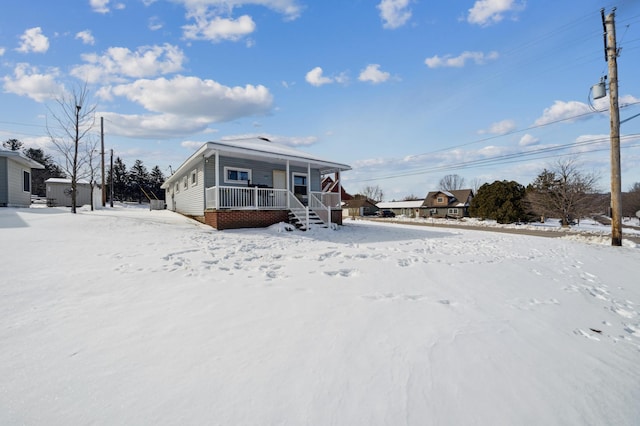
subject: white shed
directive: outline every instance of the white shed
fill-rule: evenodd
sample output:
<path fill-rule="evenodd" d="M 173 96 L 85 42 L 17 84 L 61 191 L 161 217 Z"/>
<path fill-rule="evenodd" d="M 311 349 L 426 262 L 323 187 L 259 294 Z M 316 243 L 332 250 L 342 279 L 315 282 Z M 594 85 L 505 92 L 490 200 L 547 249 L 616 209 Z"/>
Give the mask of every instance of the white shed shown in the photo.
<path fill-rule="evenodd" d="M 50 178 L 45 181 L 46 189 L 47 204 L 50 206 L 58 206 L 71 207 L 72 203 L 71 194 L 71 180 L 63 178 Z M 77 183 L 77 191 L 76 206 L 91 205 L 91 188 L 89 182 L 80 179 Z M 94 189 L 94 204 L 100 200 L 101 200 L 101 192 L 96 185 Z"/>

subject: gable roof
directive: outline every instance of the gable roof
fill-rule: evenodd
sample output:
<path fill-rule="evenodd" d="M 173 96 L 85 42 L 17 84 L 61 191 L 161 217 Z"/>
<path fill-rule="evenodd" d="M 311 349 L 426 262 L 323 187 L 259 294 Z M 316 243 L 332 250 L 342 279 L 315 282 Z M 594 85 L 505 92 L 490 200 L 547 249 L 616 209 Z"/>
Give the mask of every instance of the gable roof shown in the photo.
<path fill-rule="evenodd" d="M 44 169 L 45 166 L 27 157 L 19 151 L 12 151 L 8 150 L 0 149 L 0 157 L 4 157 L 9 158 L 17 162 L 26 167 L 33 169 Z"/>
<path fill-rule="evenodd" d="M 448 202 L 446 207 L 468 207 L 473 196 L 473 191 L 470 189 L 460 189 L 462 190 L 442 191 L 433 191 L 428 193 L 422 205 L 424 207 L 432 208 L 433 207 L 445 207 L 441 204 L 435 205 L 434 201 L 439 194 L 443 194 L 448 197 Z"/>
<path fill-rule="evenodd" d="M 220 155 L 270 162 L 284 164 L 288 161 L 291 165 L 304 166 L 311 164 L 314 168 L 318 168 L 323 173 L 351 170 L 351 167 L 345 164 L 329 161 L 302 151 L 261 138 L 242 139 L 218 141 L 205 143 L 180 166 L 171 177 L 167 178 L 163 187 L 176 176 L 184 175 L 186 170 L 188 170 L 204 158 L 205 159 L 214 156 L 216 152 Z"/>
<path fill-rule="evenodd" d="M 329 192 L 338 193 L 338 186 L 334 180 L 330 176 L 326 176 L 322 181 L 321 187 L 323 192 Z M 345 191 L 344 186 L 340 185 L 341 199 L 343 201 L 352 200 L 354 197 Z"/>
<path fill-rule="evenodd" d="M 343 203 L 343 208 L 351 208 L 370 207 L 377 208 L 376 204 L 370 200 L 366 198 L 353 198 Z"/>

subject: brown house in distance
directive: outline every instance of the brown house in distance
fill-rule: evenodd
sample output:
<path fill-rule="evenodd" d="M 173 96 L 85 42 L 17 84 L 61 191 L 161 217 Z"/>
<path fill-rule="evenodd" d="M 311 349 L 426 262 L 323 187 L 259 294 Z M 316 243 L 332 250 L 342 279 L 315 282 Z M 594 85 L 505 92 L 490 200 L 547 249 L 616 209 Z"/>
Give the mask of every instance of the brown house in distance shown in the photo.
<path fill-rule="evenodd" d="M 347 217 L 354 217 L 371 216 L 376 214 L 379 209 L 373 201 L 364 196 L 360 197 L 353 198 L 343 203 L 343 216 Z"/>
<path fill-rule="evenodd" d="M 434 217 L 460 218 L 469 216 L 469 207 L 470 203 L 473 198 L 473 191 L 470 189 L 460 189 L 462 190 L 442 191 L 435 191 L 429 192 L 423 203 L 423 207 L 427 209 L 429 216 Z"/>

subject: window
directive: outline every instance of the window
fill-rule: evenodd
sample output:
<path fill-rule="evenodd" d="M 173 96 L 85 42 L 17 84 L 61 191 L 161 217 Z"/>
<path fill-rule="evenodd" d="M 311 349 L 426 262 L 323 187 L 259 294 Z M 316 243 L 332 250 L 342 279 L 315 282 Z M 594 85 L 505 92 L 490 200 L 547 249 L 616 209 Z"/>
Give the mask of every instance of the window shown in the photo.
<path fill-rule="evenodd" d="M 234 168 L 230 167 L 224 167 L 224 179 L 225 183 L 249 183 L 251 180 L 251 170 L 249 169 Z"/>
<path fill-rule="evenodd" d="M 307 175 L 305 174 L 300 174 L 294 173 L 293 176 L 294 194 L 307 195 Z"/>
<path fill-rule="evenodd" d="M 179 183 L 176 183 L 175 186 L 174 193 L 179 193 L 180 191 L 179 187 Z"/>
<path fill-rule="evenodd" d="M 188 189 L 188 178 L 185 176 L 183 179 L 183 187 L 185 190 Z"/>
<path fill-rule="evenodd" d="M 30 172 L 25 170 L 24 172 L 23 170 L 23 191 L 26 192 L 31 192 L 31 179 Z"/>
<path fill-rule="evenodd" d="M 190 178 L 191 186 L 193 186 L 197 185 L 197 169 L 191 172 Z"/>
<path fill-rule="evenodd" d="M 458 215 L 459 213 L 457 208 L 449 208 L 448 210 L 448 214 L 451 215 Z"/>
<path fill-rule="evenodd" d="M 444 198 L 442 197 L 437 197 L 437 203 L 440 204 L 444 203 Z"/>

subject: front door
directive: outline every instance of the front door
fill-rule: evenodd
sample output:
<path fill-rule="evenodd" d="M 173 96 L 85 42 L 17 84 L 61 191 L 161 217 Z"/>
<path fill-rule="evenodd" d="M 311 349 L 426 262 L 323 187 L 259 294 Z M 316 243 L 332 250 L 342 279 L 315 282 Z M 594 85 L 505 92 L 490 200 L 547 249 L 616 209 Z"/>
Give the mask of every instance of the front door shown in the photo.
<path fill-rule="evenodd" d="M 286 171 L 280 170 L 273 170 L 273 188 L 276 189 L 286 189 Z"/>

